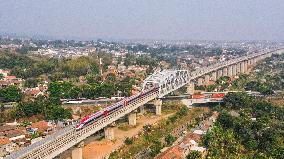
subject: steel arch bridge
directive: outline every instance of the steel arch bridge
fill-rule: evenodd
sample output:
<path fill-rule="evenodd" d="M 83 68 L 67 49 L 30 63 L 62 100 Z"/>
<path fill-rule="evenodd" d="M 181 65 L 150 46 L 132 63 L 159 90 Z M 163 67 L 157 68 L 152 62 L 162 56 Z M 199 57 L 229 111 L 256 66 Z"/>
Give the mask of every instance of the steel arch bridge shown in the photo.
<path fill-rule="evenodd" d="M 181 87 L 186 84 L 190 80 L 189 76 L 189 72 L 186 70 L 165 70 L 161 72 L 157 72 L 153 74 L 144 80 L 143 86 L 143 90 L 147 90 L 149 86 L 150 87 L 154 85 L 157 85 L 159 88 L 158 98 L 160 98 L 167 94 L 168 94 L 174 90 L 175 90 Z"/>

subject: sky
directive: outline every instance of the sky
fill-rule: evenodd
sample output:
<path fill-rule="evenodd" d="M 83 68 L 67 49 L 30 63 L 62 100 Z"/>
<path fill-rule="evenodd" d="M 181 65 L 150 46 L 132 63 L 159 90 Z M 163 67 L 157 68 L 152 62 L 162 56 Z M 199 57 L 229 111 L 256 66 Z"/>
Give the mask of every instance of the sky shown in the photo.
<path fill-rule="evenodd" d="M 94 38 L 111 39 L 149 39 L 153 40 L 157 39 L 170 40 L 261 40 L 284 41 L 284 0 L 0 0 L 0 33 L 12 33 L 20 35 L 43 35 L 56 38 L 71 38 L 90 39 Z"/>

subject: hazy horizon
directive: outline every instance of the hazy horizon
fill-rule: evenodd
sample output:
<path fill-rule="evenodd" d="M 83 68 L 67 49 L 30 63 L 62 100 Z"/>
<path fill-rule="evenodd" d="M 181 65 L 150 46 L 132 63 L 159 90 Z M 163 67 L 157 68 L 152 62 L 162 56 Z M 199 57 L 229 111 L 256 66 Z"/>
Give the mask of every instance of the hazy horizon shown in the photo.
<path fill-rule="evenodd" d="M 157 39 L 162 40 L 228 40 L 232 41 L 249 40 L 259 40 L 280 41 L 284 41 L 284 15 L 282 10 L 284 7 L 284 1 L 278 0 L 271 1 L 267 0 L 240 0 L 236 1 L 216 0 L 195 0 L 181 1 L 175 0 L 169 1 L 163 0 L 149 1 L 151 0 L 137 1 L 125 0 L 121 1 L 115 0 L 108 0 L 102 1 L 92 0 L 50 0 L 48 1 L 36 0 L 23 1 L 19 0 L 12 0 L 8 1 L 0 0 L 0 33 L 2 33 L 30 36 L 44 36 L 61 39 L 74 39 L 88 40 L 96 38 L 109 39 L 138 39 L 153 40 Z"/>

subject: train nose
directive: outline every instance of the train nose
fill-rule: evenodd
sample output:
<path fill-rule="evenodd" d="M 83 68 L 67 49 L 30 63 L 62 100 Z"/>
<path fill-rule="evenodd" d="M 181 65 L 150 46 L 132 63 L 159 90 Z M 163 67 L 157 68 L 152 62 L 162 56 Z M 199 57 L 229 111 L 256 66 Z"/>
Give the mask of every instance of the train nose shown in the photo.
<path fill-rule="evenodd" d="M 76 124 L 75 128 L 79 128 L 80 126 L 80 124 Z"/>

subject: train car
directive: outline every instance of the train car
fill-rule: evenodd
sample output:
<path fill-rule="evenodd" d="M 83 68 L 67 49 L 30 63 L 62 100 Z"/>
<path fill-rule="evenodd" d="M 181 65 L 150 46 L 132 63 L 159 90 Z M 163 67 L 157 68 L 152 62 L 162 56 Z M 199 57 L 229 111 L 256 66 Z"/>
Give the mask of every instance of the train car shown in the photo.
<path fill-rule="evenodd" d="M 205 95 L 201 94 L 194 94 L 190 97 L 193 99 L 200 99 L 205 98 Z"/>
<path fill-rule="evenodd" d="M 123 106 L 124 105 L 120 102 L 116 103 L 108 107 L 103 110 L 104 112 L 104 116 L 107 116 L 110 112 L 114 111 Z"/>
<path fill-rule="evenodd" d="M 114 104 L 110 106 L 109 106 L 102 110 L 97 112 L 94 114 L 87 116 L 84 118 L 75 126 L 76 130 L 78 130 L 82 128 L 86 125 L 90 124 L 90 123 L 95 121 L 97 119 L 103 116 L 107 116 L 114 111 L 120 108 L 120 107 L 127 106 L 129 103 L 130 102 L 138 98 L 154 91 L 157 91 L 158 89 L 159 88 L 155 87 L 151 89 L 129 97 Z"/>
<path fill-rule="evenodd" d="M 76 123 L 75 129 L 78 130 L 82 128 L 82 127 L 86 125 L 92 121 L 93 121 L 99 118 L 103 115 L 103 111 L 99 111 L 91 115 L 84 117 L 77 125 Z"/>
<path fill-rule="evenodd" d="M 214 93 L 216 94 L 212 94 L 211 98 L 222 98 L 226 95 L 223 93 Z"/>

